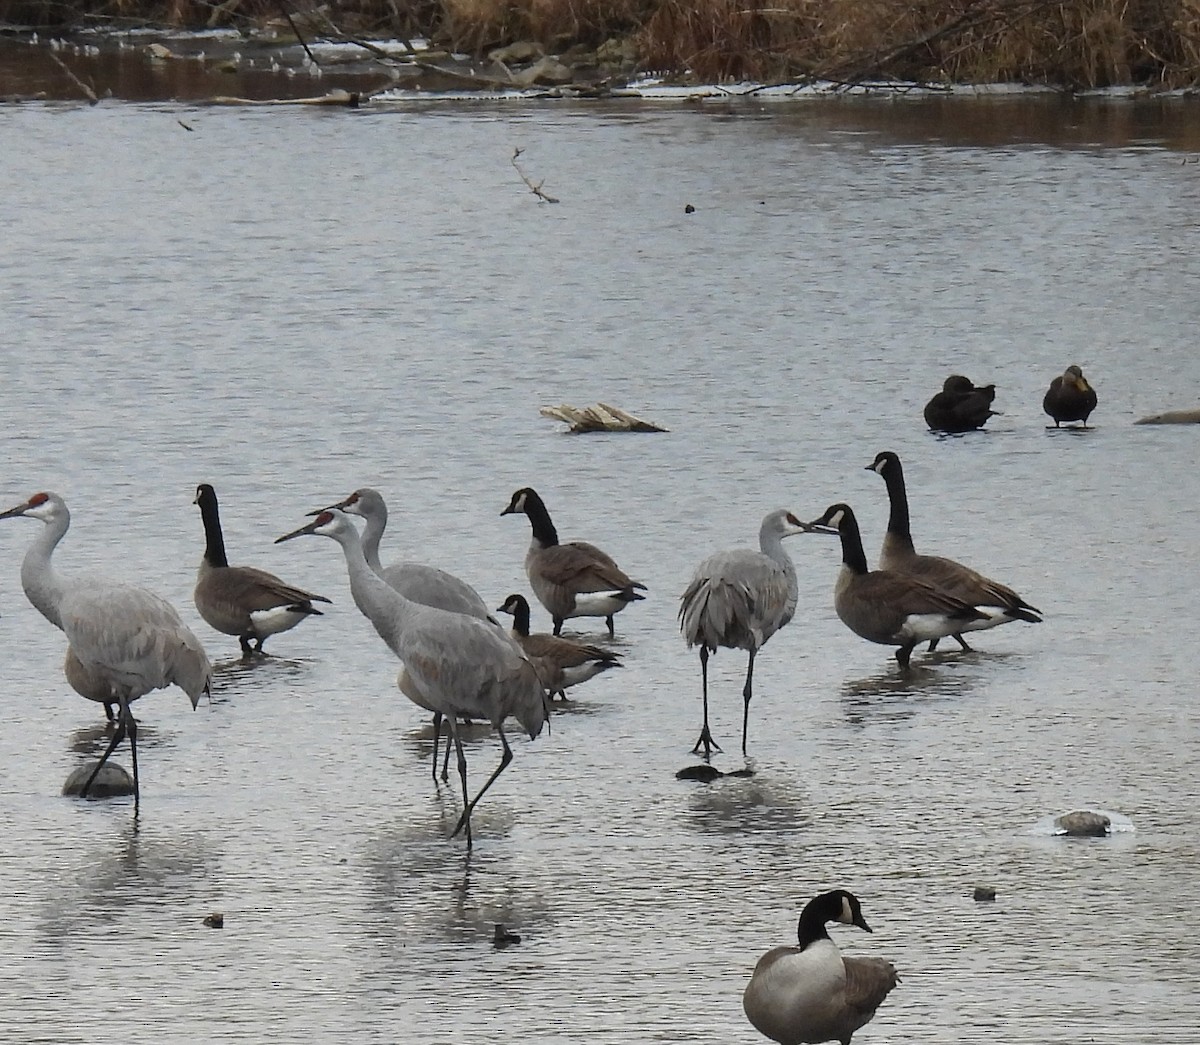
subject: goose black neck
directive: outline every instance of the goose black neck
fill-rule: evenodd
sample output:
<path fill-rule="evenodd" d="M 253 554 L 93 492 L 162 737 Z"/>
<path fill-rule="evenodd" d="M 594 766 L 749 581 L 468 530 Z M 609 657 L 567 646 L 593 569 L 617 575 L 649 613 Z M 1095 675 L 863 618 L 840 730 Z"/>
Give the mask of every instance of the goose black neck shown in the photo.
<path fill-rule="evenodd" d="M 822 939 L 830 939 L 826 926 L 826 920 L 823 914 L 810 903 L 802 912 L 798 925 L 797 932 L 799 946 L 802 951 L 811 944 Z"/>
<path fill-rule="evenodd" d="M 890 511 L 887 529 L 889 533 L 905 539 L 911 543 L 910 521 L 905 482 L 901 462 L 897 459 L 889 462 L 882 472 L 889 496 Z"/>
<path fill-rule="evenodd" d="M 199 501 L 206 539 L 204 558 L 212 567 L 227 567 L 228 563 L 219 516 L 218 503 L 214 492 L 209 488 L 200 494 Z"/>
<path fill-rule="evenodd" d="M 863 549 L 859 527 L 855 516 L 849 508 L 843 508 L 844 513 L 838 529 L 842 547 L 844 564 L 856 574 L 866 574 L 868 570 L 867 560 Z"/>
<path fill-rule="evenodd" d="M 531 523 L 533 537 L 544 547 L 556 546 L 559 542 L 557 532 L 544 503 L 538 495 L 531 490 L 526 494 L 525 505 L 525 511 Z"/>
<path fill-rule="evenodd" d="M 522 636 L 528 637 L 530 633 L 530 608 L 527 601 L 515 601 L 512 611 L 513 621 L 513 630 L 518 634 Z"/>

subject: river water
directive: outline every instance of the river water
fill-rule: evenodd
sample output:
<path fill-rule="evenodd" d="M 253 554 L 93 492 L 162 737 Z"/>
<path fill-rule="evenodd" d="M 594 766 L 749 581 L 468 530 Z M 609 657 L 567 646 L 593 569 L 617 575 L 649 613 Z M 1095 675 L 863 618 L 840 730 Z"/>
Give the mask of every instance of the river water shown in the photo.
<path fill-rule="evenodd" d="M 875 933 L 834 932 L 846 952 L 890 957 L 904 980 L 859 1039 L 878 1043 L 1190 1043 L 1200 1025 L 1200 821 L 1192 609 L 1200 533 L 1197 427 L 1134 427 L 1139 415 L 1196 404 L 1200 119 L 1188 102 L 913 99 L 782 104 L 403 104 L 352 111 L 219 109 L 170 104 L 26 105 L 1 109 L 4 507 L 56 489 L 75 512 L 57 560 L 65 573 L 94 569 L 151 587 L 178 605 L 219 664 L 213 698 L 194 712 L 176 689 L 140 700 L 142 807 L 59 797 L 66 774 L 104 742 L 101 714 L 65 686 L 62 637 L 23 598 L 18 565 L 39 523 L 5 521 L 0 540 L 6 918 L 0 924 L 0 1039 L 17 1042 L 754 1042 L 739 995 L 759 954 L 794 937 L 797 912 L 814 892 L 839 885 L 857 892 Z M 459 811 L 454 787 L 433 788 L 428 720 L 395 690 L 396 661 L 350 602 L 340 551 L 323 539 L 271 544 L 314 509 L 369 483 L 383 490 L 393 512 L 383 558 L 428 560 L 468 578 L 495 606 L 525 583 L 526 520 L 499 514 L 519 485 L 541 490 L 563 535 L 597 541 L 650 591 L 617 620 L 625 667 L 589 683 L 537 741 L 514 740 L 515 761 L 476 811 L 474 854 L 447 836 Z M 883 482 L 863 468 L 884 448 L 906 462 L 917 547 L 958 557 L 1018 589 L 1047 619 L 976 635 L 976 653 L 917 654 L 911 678 L 834 617 L 835 540 L 795 537 L 801 607 L 758 658 L 747 777 L 678 781 L 700 726 L 699 665 L 676 631 L 677 598 L 703 556 L 754 541 L 761 515 L 781 505 L 811 519 L 839 499 L 856 507 L 872 557 L 887 519 Z M 250 666 L 196 615 L 190 595 L 203 538 L 192 495 L 204 480 L 217 487 L 232 561 L 266 568 L 334 599 L 326 614 L 268 642 L 272 657 Z M 996 416 L 982 433 L 941 440 L 924 430 L 922 405 L 952 371 L 998 385 Z M 716 767 L 738 770 L 744 654 L 722 650 L 710 665 Z M 1100 393 L 1092 432 L 1046 431 L 1042 391 L 1069 363 L 1079 363 Z M 540 405 L 615 403 L 670 428 L 662 435 L 566 436 Z M 1051 838 L 1044 818 L 1076 808 L 1111 809 L 1134 827 L 1105 840 Z M 496 740 L 479 732 L 468 748 L 475 786 L 499 758 Z M 538 203 L 509 161 L 518 146 L 524 171 L 560 203 Z M 492 948 L 497 921 L 523 936 L 518 946 Z M 994 904 L 973 902 L 976 884 L 998 889 Z"/>

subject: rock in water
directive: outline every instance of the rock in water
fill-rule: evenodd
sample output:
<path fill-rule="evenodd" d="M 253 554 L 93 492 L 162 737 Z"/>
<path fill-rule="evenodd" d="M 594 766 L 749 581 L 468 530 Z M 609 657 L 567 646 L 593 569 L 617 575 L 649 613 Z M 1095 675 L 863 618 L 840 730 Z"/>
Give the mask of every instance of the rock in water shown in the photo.
<path fill-rule="evenodd" d="M 87 795 L 88 799 L 101 799 L 133 795 L 133 778 L 124 767 L 109 760 L 100 770 Z M 97 764 L 93 761 L 80 766 L 71 772 L 63 786 L 61 793 L 65 796 L 78 797 Z"/>
<path fill-rule="evenodd" d="M 1099 813 L 1081 810 L 1067 813 L 1056 818 L 1054 822 L 1057 829 L 1068 836 L 1075 837 L 1104 837 L 1108 835 L 1111 826 L 1111 822 L 1109 817 Z"/>

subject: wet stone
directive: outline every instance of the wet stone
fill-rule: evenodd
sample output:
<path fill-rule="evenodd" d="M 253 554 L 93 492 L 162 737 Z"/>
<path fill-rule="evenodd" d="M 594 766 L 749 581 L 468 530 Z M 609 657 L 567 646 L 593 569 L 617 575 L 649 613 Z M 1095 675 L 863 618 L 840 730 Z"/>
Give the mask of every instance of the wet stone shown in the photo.
<path fill-rule="evenodd" d="M 973 899 L 978 902 L 988 902 L 995 901 L 997 895 L 997 891 L 994 887 L 986 886 L 975 886 L 973 894 Z"/>
<path fill-rule="evenodd" d="M 102 799 L 132 795 L 134 791 L 133 778 L 124 767 L 110 760 L 100 769 L 87 794 L 88 799 Z M 61 793 L 65 796 L 79 797 L 85 784 L 95 768 L 97 762 L 93 761 L 81 765 L 71 772 L 64 784 Z"/>
<path fill-rule="evenodd" d="M 1109 832 L 1111 825 L 1110 818 L 1102 814 L 1088 811 L 1073 811 L 1056 818 L 1054 823 L 1057 829 L 1068 836 L 1075 837 L 1105 837 Z"/>

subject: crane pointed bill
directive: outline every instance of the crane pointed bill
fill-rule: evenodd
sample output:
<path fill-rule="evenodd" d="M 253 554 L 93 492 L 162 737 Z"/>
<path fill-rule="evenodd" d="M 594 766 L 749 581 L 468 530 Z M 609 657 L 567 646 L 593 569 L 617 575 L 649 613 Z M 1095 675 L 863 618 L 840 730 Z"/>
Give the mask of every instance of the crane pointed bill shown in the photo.
<path fill-rule="evenodd" d="M 328 510 L 323 510 L 316 515 L 313 521 L 299 528 L 276 539 L 274 543 L 278 544 L 303 535 L 312 534 L 316 529 L 332 520 L 332 515 Z"/>
<path fill-rule="evenodd" d="M 0 519 L 15 517 L 22 515 L 32 506 L 30 502 L 26 502 L 0 513 Z"/>
<path fill-rule="evenodd" d="M 337 510 L 344 510 L 356 502 L 358 497 L 352 495 L 344 500 L 307 513 L 307 517 L 314 517 L 326 512 Z"/>

